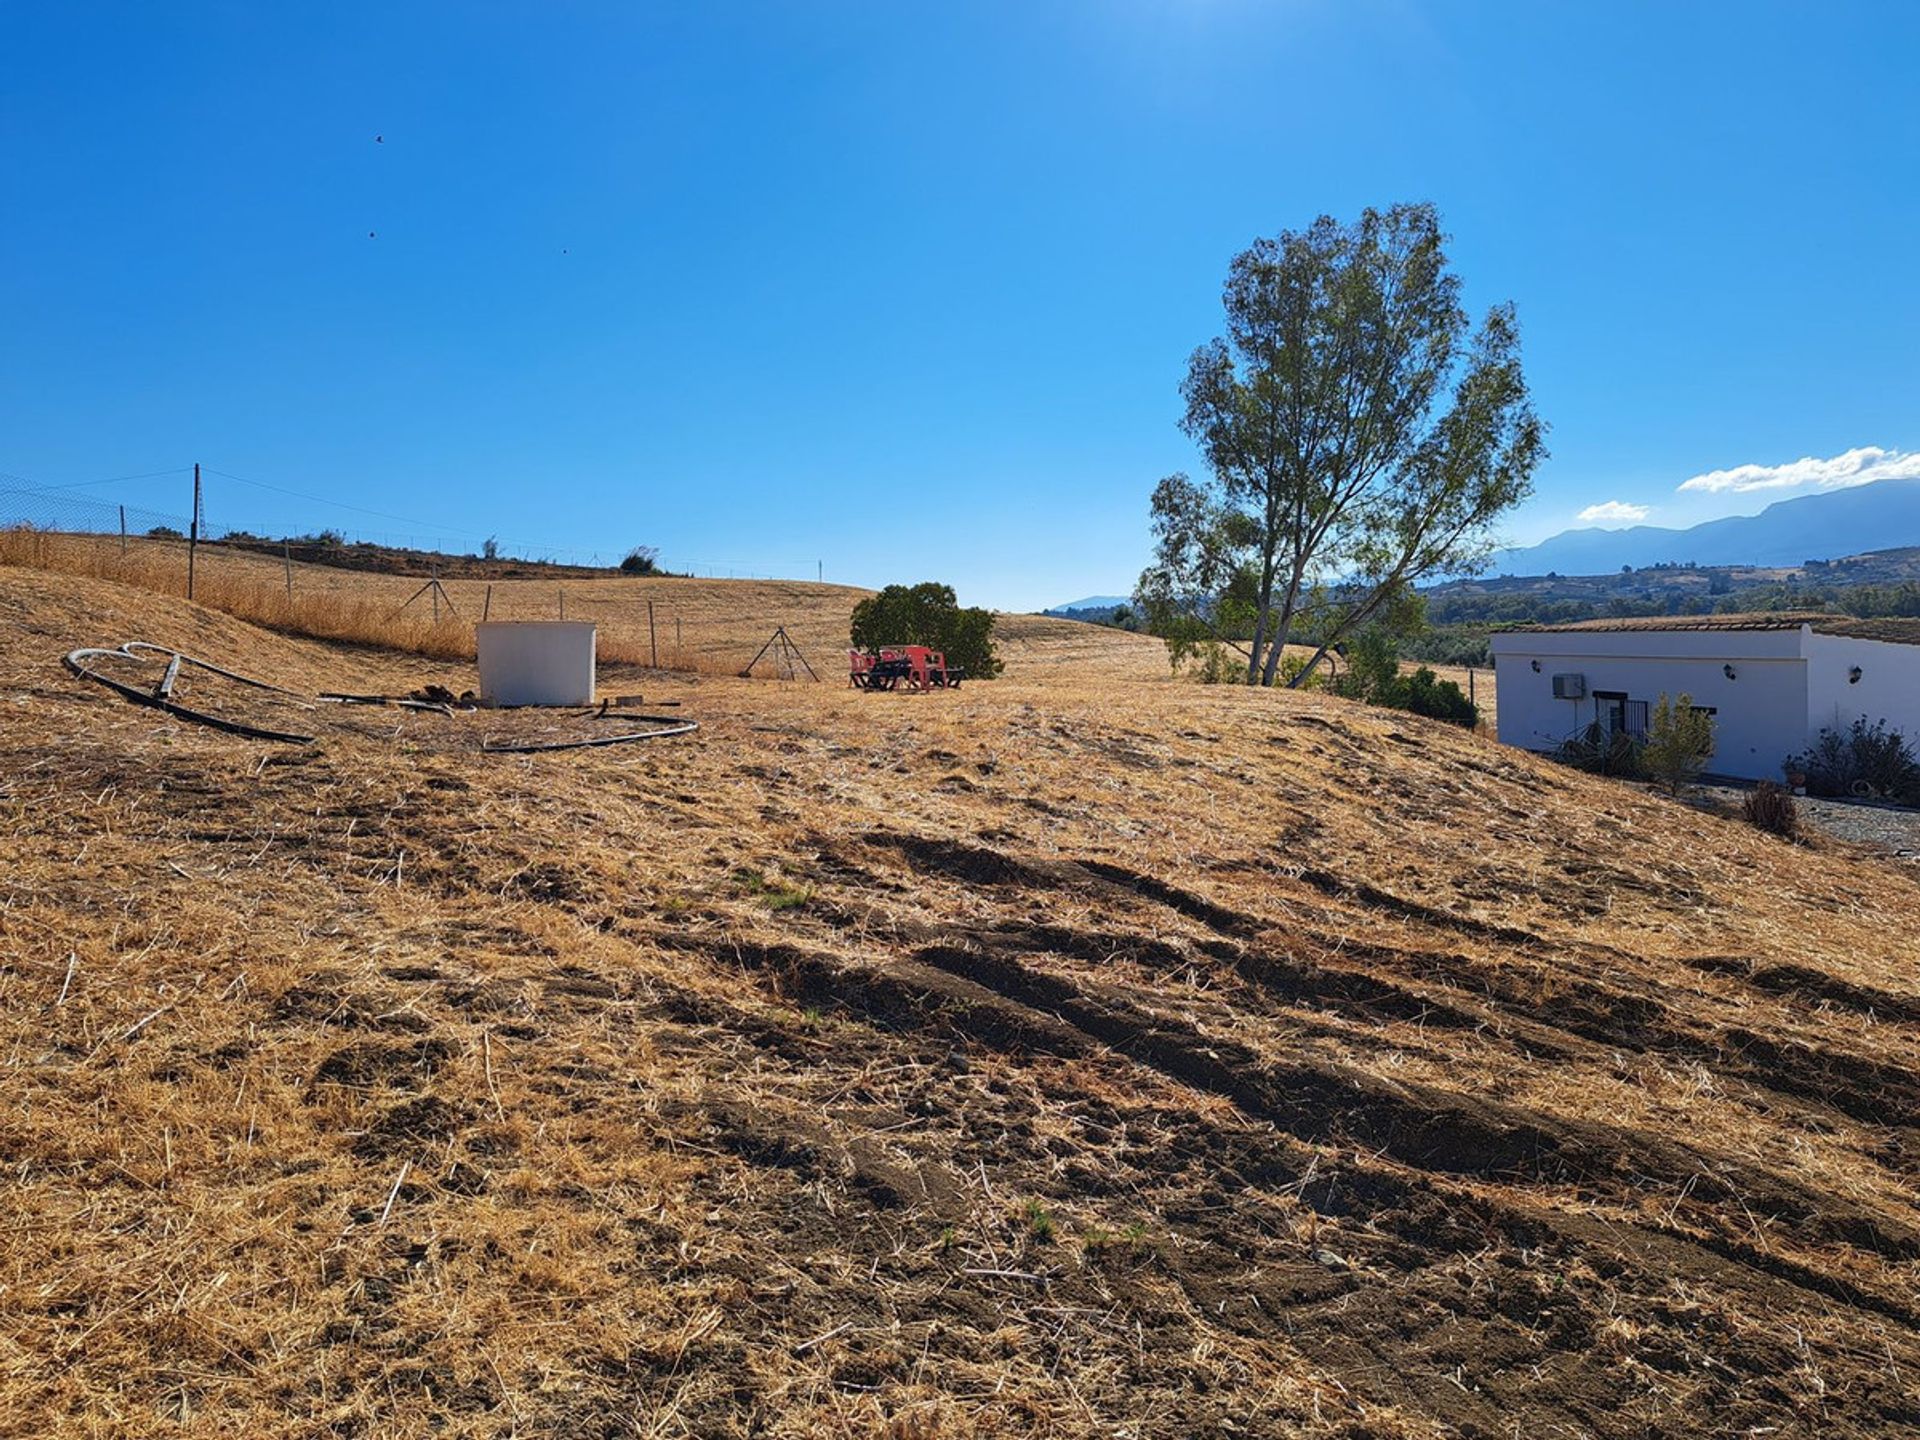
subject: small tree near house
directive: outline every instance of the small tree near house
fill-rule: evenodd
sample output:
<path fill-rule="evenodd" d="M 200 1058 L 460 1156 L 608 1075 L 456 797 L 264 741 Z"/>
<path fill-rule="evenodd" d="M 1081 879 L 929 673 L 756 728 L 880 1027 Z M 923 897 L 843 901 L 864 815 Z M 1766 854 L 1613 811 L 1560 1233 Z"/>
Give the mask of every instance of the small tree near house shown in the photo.
<path fill-rule="evenodd" d="M 1675 701 L 1663 693 L 1658 698 L 1651 715 L 1646 741 L 1641 751 L 1641 762 L 1649 779 L 1675 794 L 1698 775 L 1713 748 L 1713 721 L 1710 715 L 1694 707 L 1688 694 L 1683 693 Z"/>

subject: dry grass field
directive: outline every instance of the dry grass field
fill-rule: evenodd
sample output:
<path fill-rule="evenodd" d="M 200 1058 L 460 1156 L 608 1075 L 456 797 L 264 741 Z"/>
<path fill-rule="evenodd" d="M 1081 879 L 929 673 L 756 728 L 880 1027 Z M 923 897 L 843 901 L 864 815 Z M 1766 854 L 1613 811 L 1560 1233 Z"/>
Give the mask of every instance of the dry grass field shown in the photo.
<path fill-rule="evenodd" d="M 531 757 L 479 753 L 517 717 L 269 706 L 319 735 L 306 747 L 246 742 L 129 705 L 60 668 L 67 648 L 147 637 L 308 692 L 472 685 L 468 665 L 299 639 L 111 581 L 0 567 L 0 1434 L 34 1436 L 1363 1437 L 1889 1436 L 1920 1431 L 1920 974 L 1915 873 L 1835 844 L 1795 848 L 1723 817 L 1567 771 L 1457 730 L 1318 696 L 1141 682 L 1165 662 L 1110 632 L 1012 629 L 1007 679 L 928 697 L 698 675 L 605 674 L 701 723 L 692 737 Z M 583 586 L 580 610 L 631 631 L 634 600 L 674 589 Z M 189 675 L 188 703 L 262 714 L 236 686 Z"/>
<path fill-rule="evenodd" d="M 441 659 L 472 659 L 474 619 L 577 619 L 597 621 L 603 658 L 691 672 L 735 676 L 781 625 L 824 679 L 844 678 L 850 613 L 869 590 L 808 582 L 625 577 L 569 578 L 562 581 L 450 579 L 443 586 L 451 606 L 435 620 L 431 596 L 419 596 L 420 578 L 298 563 L 289 566 L 257 552 L 202 545 L 196 560 L 195 595 L 202 604 L 283 633 L 397 649 Z M 188 553 L 184 542 L 138 540 L 124 554 L 115 538 L 0 529 L 0 568 L 13 565 L 121 582 L 175 598 L 185 596 Z M 996 630 L 1005 661 L 1014 672 L 1093 663 L 1108 672 L 1148 681 L 1170 678 L 1164 646 L 1151 639 L 1071 621 L 1031 615 L 1003 615 Z"/>

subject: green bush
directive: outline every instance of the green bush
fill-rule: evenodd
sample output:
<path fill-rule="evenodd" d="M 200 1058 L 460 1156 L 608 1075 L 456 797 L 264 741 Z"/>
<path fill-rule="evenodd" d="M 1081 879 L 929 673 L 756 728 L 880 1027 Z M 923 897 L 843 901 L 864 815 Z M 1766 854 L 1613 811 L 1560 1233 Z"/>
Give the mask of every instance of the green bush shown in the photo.
<path fill-rule="evenodd" d="M 1419 715 L 1447 721 L 1470 728 L 1477 725 L 1479 717 L 1477 707 L 1464 693 L 1455 681 L 1438 679 L 1432 670 L 1424 666 L 1400 681 L 1406 696 L 1406 708 Z"/>
<path fill-rule="evenodd" d="M 1805 773 L 1807 790 L 1814 795 L 1889 799 L 1908 804 L 1920 803 L 1920 763 L 1901 731 L 1888 729 L 1885 720 L 1869 722 L 1862 716 L 1845 733 L 1826 728 L 1807 753 L 1787 758 L 1785 769 L 1790 773 Z"/>
<path fill-rule="evenodd" d="M 1331 683 L 1335 693 L 1377 705 L 1402 710 L 1472 728 L 1478 723 L 1478 710 L 1454 681 L 1439 679 L 1430 668 L 1422 666 L 1409 675 L 1402 674 L 1396 637 L 1384 630 L 1370 630 L 1361 634 L 1349 649 L 1347 671 Z"/>
<path fill-rule="evenodd" d="M 980 607 L 961 608 L 951 587 L 933 581 L 913 586 L 891 585 L 855 606 L 850 627 L 852 644 L 857 648 L 870 651 L 888 645 L 918 644 L 943 652 L 950 667 L 960 667 L 968 679 L 992 679 L 1004 668 L 995 651 L 992 638 L 995 619 L 993 612 Z"/>
<path fill-rule="evenodd" d="M 1713 746 L 1713 724 L 1711 716 L 1693 707 L 1690 695 L 1683 693 L 1675 701 L 1663 693 L 1658 698 L 1650 719 L 1647 739 L 1642 747 L 1641 761 L 1650 779 L 1673 793 L 1694 779 L 1704 766 Z"/>

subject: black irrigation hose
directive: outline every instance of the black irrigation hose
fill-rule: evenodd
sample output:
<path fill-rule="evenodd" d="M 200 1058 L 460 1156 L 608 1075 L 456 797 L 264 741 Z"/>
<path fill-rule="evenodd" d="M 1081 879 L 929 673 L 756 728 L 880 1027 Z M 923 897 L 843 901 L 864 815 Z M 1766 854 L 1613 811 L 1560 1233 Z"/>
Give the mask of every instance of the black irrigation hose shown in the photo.
<path fill-rule="evenodd" d="M 255 678 L 242 675 L 168 647 L 135 640 L 127 642 L 118 651 L 100 650 L 85 652 L 112 656 L 119 655 L 131 659 L 139 658 L 130 653 L 137 650 L 145 650 L 172 657 L 176 661 L 199 668 L 241 684 L 288 696 L 305 702 L 307 698 L 299 693 Z"/>
<path fill-rule="evenodd" d="M 68 653 L 63 661 L 75 674 L 114 690 L 130 702 L 156 709 L 188 721 L 247 738 L 297 744 L 311 744 L 316 737 L 255 726 L 194 710 L 168 698 L 181 663 L 190 664 L 244 684 L 289 695 L 294 693 L 268 683 L 241 676 L 168 648 L 135 641 L 116 650 L 84 647 Z M 159 689 L 150 692 L 90 669 L 86 661 L 97 658 L 139 660 L 134 649 L 149 650 L 172 656 Z"/>
<path fill-rule="evenodd" d="M 696 731 L 699 727 L 697 722 L 678 722 L 656 730 L 574 740 L 499 744 L 483 740 L 481 748 L 483 753 L 529 753 L 603 747 L 679 735 Z M 651 719 L 666 719 L 670 717 L 646 716 L 638 718 Z"/>
<path fill-rule="evenodd" d="M 76 675 L 107 687 L 133 703 L 163 711 L 178 718 L 238 736 L 292 744 L 311 744 L 314 736 L 268 729 L 198 711 L 171 700 L 171 692 L 182 665 L 192 666 L 243 685 L 291 697 L 314 709 L 312 703 L 295 691 L 243 675 L 167 647 L 140 641 L 127 641 L 120 648 L 82 647 L 67 653 L 63 663 Z M 686 734 L 698 730 L 698 723 L 667 716 L 642 714 L 633 719 L 661 722 L 664 728 L 577 740 L 506 743 L 481 742 L 482 753 L 531 753 L 603 747 Z M 97 659 L 139 661 L 138 650 L 169 657 L 161 683 L 151 692 L 91 669 L 88 662 Z M 330 693 L 317 697 L 323 701 L 342 704 L 390 704 L 451 715 L 455 712 L 447 705 L 407 698 Z"/>

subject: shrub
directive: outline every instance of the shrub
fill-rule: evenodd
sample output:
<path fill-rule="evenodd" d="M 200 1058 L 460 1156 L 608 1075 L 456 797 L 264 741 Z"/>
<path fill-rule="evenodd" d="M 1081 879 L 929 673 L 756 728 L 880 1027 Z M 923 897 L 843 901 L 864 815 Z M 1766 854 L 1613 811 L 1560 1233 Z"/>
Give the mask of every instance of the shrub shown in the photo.
<path fill-rule="evenodd" d="M 1792 794 L 1770 781 L 1763 781 L 1745 796 L 1742 807 L 1743 817 L 1757 828 L 1789 840 L 1797 839 L 1799 826 L 1797 807 Z"/>
<path fill-rule="evenodd" d="M 1306 666 L 1307 657 L 1292 654 L 1284 655 L 1278 672 L 1281 684 L 1291 687 Z M 1325 669 L 1318 669 L 1298 684 L 1300 689 L 1324 689 L 1328 683 Z M 1244 679 L 1244 662 L 1240 667 L 1240 678 Z"/>
<path fill-rule="evenodd" d="M 1004 669 L 991 641 L 995 618 L 992 611 L 977 607 L 961 608 L 951 586 L 929 581 L 915 586 L 891 585 L 855 606 L 849 630 L 854 647 L 871 651 L 886 645 L 918 644 L 943 652 L 950 667 L 960 667 L 968 679 L 991 679 Z"/>
<path fill-rule="evenodd" d="M 1862 716 L 1845 732 L 1825 728 L 1807 753 L 1787 758 L 1786 771 L 1805 774 L 1807 790 L 1814 795 L 1890 799 L 1903 803 L 1920 803 L 1920 763 L 1901 731 L 1889 729 L 1884 721 L 1869 722 Z"/>
<path fill-rule="evenodd" d="M 629 575 L 647 576 L 659 574 L 657 547 L 648 546 L 636 546 L 627 553 L 619 567 L 622 572 Z"/>
<path fill-rule="evenodd" d="M 1455 681 L 1438 679 L 1432 670 L 1423 666 L 1402 681 L 1406 698 L 1406 708 L 1417 714 L 1458 724 L 1471 729 L 1477 726 L 1479 717 L 1477 707 L 1464 693 Z"/>
<path fill-rule="evenodd" d="M 1711 751 L 1713 742 L 1713 722 L 1709 715 L 1693 707 L 1690 695 L 1683 693 L 1674 701 L 1664 693 L 1659 696 L 1650 719 L 1647 740 L 1642 748 L 1641 761 L 1649 777 L 1673 794 L 1698 775 Z"/>
<path fill-rule="evenodd" d="M 1247 661 L 1218 639 L 1204 639 L 1194 643 L 1182 658 L 1173 662 L 1177 671 L 1180 664 L 1185 664 L 1191 677 L 1200 684 L 1236 684 L 1245 682 Z"/>
<path fill-rule="evenodd" d="M 1439 679 L 1432 670 L 1423 665 L 1408 676 L 1401 673 L 1397 639 L 1383 627 L 1363 632 L 1350 647 L 1347 672 L 1331 683 L 1336 694 L 1473 728 L 1478 722 L 1478 710 L 1454 681 Z"/>

